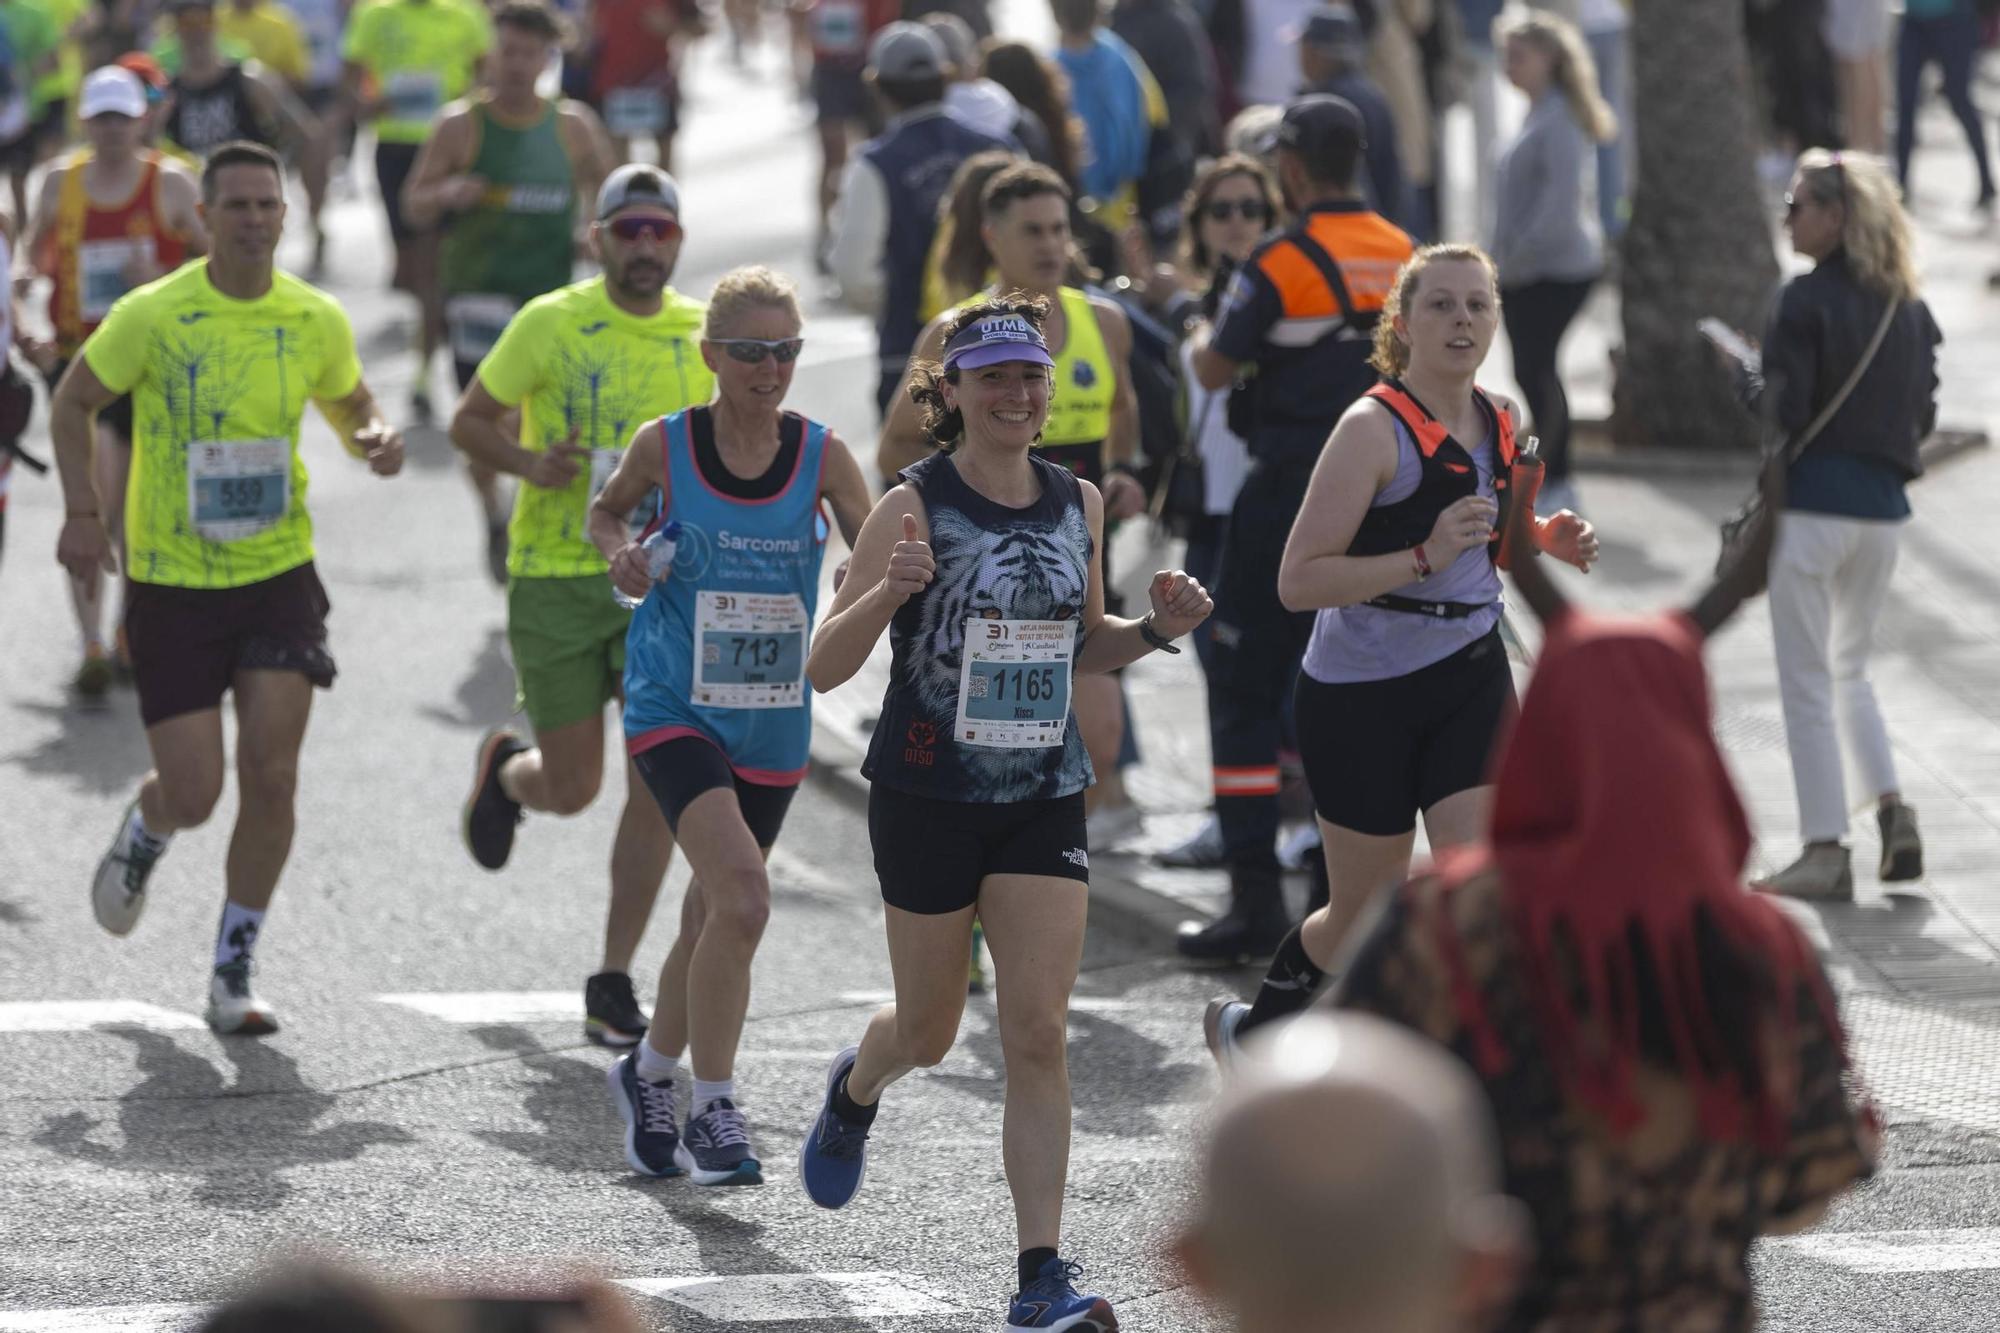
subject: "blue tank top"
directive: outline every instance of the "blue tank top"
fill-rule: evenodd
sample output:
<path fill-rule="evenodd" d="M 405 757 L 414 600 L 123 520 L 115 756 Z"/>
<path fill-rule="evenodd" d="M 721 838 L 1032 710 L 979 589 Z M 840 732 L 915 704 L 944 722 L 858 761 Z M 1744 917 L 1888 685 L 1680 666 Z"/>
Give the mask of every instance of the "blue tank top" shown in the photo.
<path fill-rule="evenodd" d="M 632 618 L 627 643 L 624 724 L 630 754 L 682 736 L 697 735 L 719 746 L 739 778 L 768 785 L 795 785 L 806 775 L 810 741 L 810 690 L 803 677 L 828 527 L 819 504 L 827 427 L 786 413 L 786 425 L 804 429 L 795 465 L 783 489 L 766 500 L 743 500 L 719 493 L 701 473 L 690 429 L 690 417 L 709 410 L 698 406 L 662 419 L 664 520 L 682 524 L 671 575 L 653 587 Z"/>
<path fill-rule="evenodd" d="M 917 489 L 927 512 L 937 578 L 898 609 L 890 624 L 893 669 L 863 771 L 872 782 L 934 799 L 995 804 L 1051 799 L 1083 791 L 1094 778 L 1069 700 L 1093 553 L 1080 484 L 1069 471 L 1030 452 L 1029 460 L 1042 486 L 1036 502 L 1019 510 L 995 503 L 966 484 L 949 454 L 934 454 L 899 474 Z M 1015 634 L 1039 634 L 1042 648 L 1067 642 L 1071 656 L 1057 668 L 1045 652 L 1027 648 L 1010 660 L 1005 650 Z M 1052 740 L 1059 725 L 1059 743 L 1036 743 L 1031 728 L 1047 727 Z M 969 621 L 980 638 L 968 666 L 966 643 Z"/>
<path fill-rule="evenodd" d="M 1313 680 L 1330 684 L 1392 679 L 1436 663 L 1489 634 L 1500 619 L 1502 586 L 1492 559 L 1482 550 L 1468 550 L 1443 572 L 1394 590 L 1395 595 L 1430 601 L 1482 604 L 1485 608 L 1461 619 L 1447 620 L 1360 604 L 1317 611 L 1302 668 Z M 1413 495 L 1422 476 L 1422 458 L 1405 425 L 1395 422 L 1399 458 L 1395 476 L 1371 503 L 1377 509 Z M 1470 451 L 1478 476 L 1477 495 L 1493 499 L 1496 443 L 1491 429 L 1484 440 Z"/>

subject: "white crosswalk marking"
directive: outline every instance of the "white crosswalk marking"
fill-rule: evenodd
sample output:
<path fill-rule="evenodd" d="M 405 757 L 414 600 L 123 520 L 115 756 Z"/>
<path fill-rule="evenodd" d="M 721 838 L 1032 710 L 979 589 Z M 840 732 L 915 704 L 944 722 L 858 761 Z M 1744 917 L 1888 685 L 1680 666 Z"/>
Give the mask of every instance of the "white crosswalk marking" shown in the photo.
<path fill-rule="evenodd" d="M 406 1008 L 449 1023 L 466 1025 L 582 1019 L 582 1005 L 580 995 L 574 990 L 528 992 L 460 992 L 384 994 L 376 996 L 377 1001 Z"/>
<path fill-rule="evenodd" d="M 933 1294 L 908 1275 L 890 1272 L 857 1272 L 729 1276 L 623 1280 L 617 1284 L 636 1293 L 668 1300 L 708 1319 L 733 1323 L 773 1322 L 851 1317 L 910 1317 L 957 1314 L 959 1308 Z"/>
<path fill-rule="evenodd" d="M 153 1304 L 149 1305 L 105 1306 L 18 1312 L 0 1311 L 0 1333 L 178 1333 L 193 1326 L 209 1307 L 190 1304 Z"/>
<path fill-rule="evenodd" d="M 1770 1248 L 1864 1273 L 1881 1274 L 1946 1272 L 2000 1269 L 2000 1227 L 1938 1230 L 1906 1230 L 1851 1233 L 1824 1233 L 1767 1242 Z"/>
<path fill-rule="evenodd" d="M 205 1022 L 196 1016 L 133 1000 L 106 1000 L 102 1001 L 33 1001 L 0 1003 L 0 1033 L 35 1032 L 74 1032 L 107 1027 L 135 1027 L 158 1031 L 205 1029 Z"/>

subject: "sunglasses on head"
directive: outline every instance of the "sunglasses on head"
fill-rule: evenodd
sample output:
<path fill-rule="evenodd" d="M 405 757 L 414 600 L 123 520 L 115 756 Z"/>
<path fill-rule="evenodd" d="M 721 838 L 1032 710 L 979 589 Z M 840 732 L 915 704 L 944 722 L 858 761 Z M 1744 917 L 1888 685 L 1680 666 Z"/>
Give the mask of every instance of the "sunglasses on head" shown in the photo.
<path fill-rule="evenodd" d="M 1218 200 L 1207 202 L 1201 210 L 1207 219 L 1220 223 L 1229 221 L 1232 216 L 1238 216 L 1247 221 L 1267 221 L 1269 216 L 1269 209 L 1262 200 L 1245 200 L 1236 201 Z"/>
<path fill-rule="evenodd" d="M 797 359 L 802 350 L 803 338 L 795 338 L 776 340 L 734 338 L 708 340 L 725 349 L 731 358 L 746 364 L 758 364 L 770 357 L 780 364 L 789 364 Z"/>
<path fill-rule="evenodd" d="M 1829 167 L 1835 182 L 1835 202 L 1846 205 L 1848 188 L 1843 154 L 1836 151 L 1830 155 Z M 1828 202 L 1815 197 L 1809 189 L 1803 195 L 1788 190 L 1784 195 L 1785 214 L 1788 219 L 1794 217 L 1807 202 L 1818 203 Z"/>
<path fill-rule="evenodd" d="M 635 242 L 645 236 L 661 242 L 680 238 L 683 229 L 676 219 L 653 215 L 630 215 L 613 218 L 604 225 L 620 241 Z"/>

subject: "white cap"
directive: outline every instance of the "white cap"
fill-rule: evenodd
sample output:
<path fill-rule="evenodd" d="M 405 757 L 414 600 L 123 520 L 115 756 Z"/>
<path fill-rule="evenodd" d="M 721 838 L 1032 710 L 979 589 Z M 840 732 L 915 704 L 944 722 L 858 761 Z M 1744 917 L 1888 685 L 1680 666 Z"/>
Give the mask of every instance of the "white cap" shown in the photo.
<path fill-rule="evenodd" d="M 113 113 L 136 119 L 146 114 L 147 100 L 144 86 L 137 75 L 122 67 L 106 66 L 92 71 L 82 83 L 79 104 L 79 118 L 86 121 L 102 114 Z"/>

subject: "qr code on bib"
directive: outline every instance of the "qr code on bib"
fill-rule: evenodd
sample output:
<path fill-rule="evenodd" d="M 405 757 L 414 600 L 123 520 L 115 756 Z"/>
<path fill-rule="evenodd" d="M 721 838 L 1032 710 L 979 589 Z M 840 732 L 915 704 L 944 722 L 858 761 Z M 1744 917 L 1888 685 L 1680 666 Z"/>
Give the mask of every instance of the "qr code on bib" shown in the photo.
<path fill-rule="evenodd" d="M 988 698 L 989 686 L 989 678 L 983 675 L 973 674 L 967 682 L 967 698 L 982 700 Z"/>
<path fill-rule="evenodd" d="M 703 659 L 704 665 L 711 666 L 719 665 L 721 656 L 720 645 L 709 643 L 703 646 Z"/>

